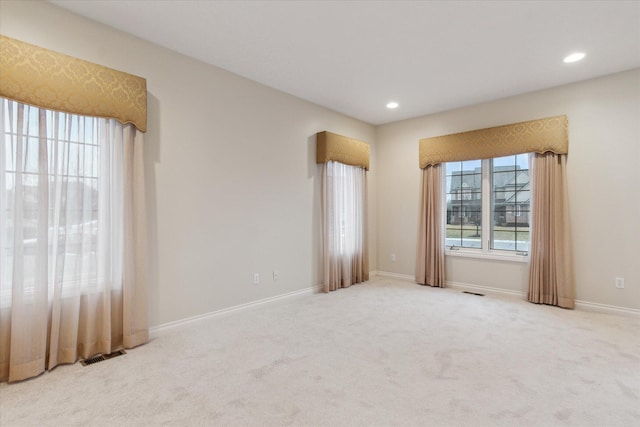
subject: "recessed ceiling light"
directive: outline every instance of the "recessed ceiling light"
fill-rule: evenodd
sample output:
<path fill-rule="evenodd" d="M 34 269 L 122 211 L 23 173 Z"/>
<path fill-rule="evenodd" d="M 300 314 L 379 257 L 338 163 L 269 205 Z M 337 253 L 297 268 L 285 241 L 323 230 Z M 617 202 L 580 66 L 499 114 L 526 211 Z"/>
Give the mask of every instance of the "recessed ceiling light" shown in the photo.
<path fill-rule="evenodd" d="M 579 61 L 583 59 L 586 55 L 585 53 L 579 52 L 578 52 L 570 54 L 563 59 L 563 62 L 567 63 L 571 63 Z"/>
<path fill-rule="evenodd" d="M 389 109 L 394 109 L 398 107 L 400 105 L 396 102 L 392 101 L 388 103 L 387 102 L 386 107 Z"/>

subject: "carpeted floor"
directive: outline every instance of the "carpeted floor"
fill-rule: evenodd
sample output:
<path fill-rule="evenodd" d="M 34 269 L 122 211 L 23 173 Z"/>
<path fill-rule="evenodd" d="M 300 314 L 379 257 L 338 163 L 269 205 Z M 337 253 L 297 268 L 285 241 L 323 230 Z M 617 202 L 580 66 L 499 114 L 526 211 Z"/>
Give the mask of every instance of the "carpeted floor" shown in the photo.
<path fill-rule="evenodd" d="M 0 424 L 4 426 L 281 426 L 636 426 L 640 425 L 640 319 L 536 305 L 515 299 L 468 295 L 452 289 L 436 289 L 377 277 L 370 282 L 328 294 L 308 294 L 202 320 L 164 331 L 146 345 L 129 351 L 127 355 L 86 367 L 77 364 L 58 368 L 35 379 L 15 384 L 0 384 Z"/>

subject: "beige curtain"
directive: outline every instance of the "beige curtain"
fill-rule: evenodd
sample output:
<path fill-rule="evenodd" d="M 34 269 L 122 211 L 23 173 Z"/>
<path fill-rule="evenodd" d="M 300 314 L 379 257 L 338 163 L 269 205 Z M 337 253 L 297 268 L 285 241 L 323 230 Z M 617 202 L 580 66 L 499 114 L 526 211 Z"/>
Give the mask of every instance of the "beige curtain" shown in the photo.
<path fill-rule="evenodd" d="M 565 308 L 575 308 L 575 290 L 573 270 L 567 191 L 566 186 L 566 155 L 548 152 L 544 154 L 535 154 L 532 163 L 532 225 L 528 297 L 530 302 L 561 306 Z"/>
<path fill-rule="evenodd" d="M 123 137 L 124 147 L 124 200 L 123 204 L 124 232 L 123 256 L 124 260 L 123 275 L 123 288 L 122 308 L 123 330 L 122 345 L 126 348 L 131 348 L 146 343 L 148 339 L 148 314 L 147 241 L 147 221 L 144 170 L 144 134 L 135 127 L 128 124 L 124 129 Z"/>
<path fill-rule="evenodd" d="M 367 196 L 366 171 L 363 167 L 347 165 L 333 161 L 329 161 L 320 165 L 321 169 L 323 256 L 323 288 L 325 292 L 331 291 L 369 280 L 367 233 Z"/>
<path fill-rule="evenodd" d="M 427 165 L 422 172 L 421 195 L 416 266 L 416 275 L 415 279 L 417 283 L 437 287 L 445 287 L 444 259 L 444 240 L 441 215 L 442 209 L 441 201 L 442 195 L 442 164 Z"/>
<path fill-rule="evenodd" d="M 0 220 L 2 234 L 0 312 L 0 380 L 16 381 L 35 376 L 62 363 L 69 363 L 100 353 L 107 354 L 120 347 L 133 347 L 148 341 L 146 265 L 145 257 L 146 227 L 144 205 L 143 134 L 132 125 L 123 125 L 115 120 L 75 116 L 2 100 L 2 130 L 9 144 L 0 147 L 7 161 L 0 168 L 2 198 Z"/>

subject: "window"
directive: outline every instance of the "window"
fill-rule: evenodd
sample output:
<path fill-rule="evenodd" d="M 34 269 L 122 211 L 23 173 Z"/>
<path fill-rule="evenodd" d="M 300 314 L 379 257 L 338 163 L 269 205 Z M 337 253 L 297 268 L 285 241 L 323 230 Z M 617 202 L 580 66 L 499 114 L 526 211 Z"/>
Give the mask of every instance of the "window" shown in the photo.
<path fill-rule="evenodd" d="M 529 251 L 530 187 L 528 154 L 513 155 L 490 160 L 491 175 L 492 211 L 491 231 L 492 235 L 490 249 L 525 252 Z"/>
<path fill-rule="evenodd" d="M 332 187 L 329 217 L 332 218 L 335 229 L 333 245 L 333 255 L 338 256 L 351 257 L 361 250 L 361 242 L 363 234 L 364 217 L 364 179 L 365 172 L 363 168 L 342 164 L 338 162 L 327 162 L 327 178 L 332 183 Z"/>
<path fill-rule="evenodd" d="M 120 262 L 110 261 L 109 268 L 104 268 L 102 259 L 109 248 L 118 248 L 121 240 L 121 230 L 112 227 L 120 222 L 120 217 L 111 211 L 118 203 L 122 190 L 118 179 L 109 180 L 110 156 L 117 155 L 103 136 L 109 133 L 105 119 L 67 114 L 2 100 L 2 125 L 4 133 L 0 154 L 2 161 L 0 168 L 0 231 L 2 235 L 0 262 L 2 273 L 1 295 L 3 301 L 10 299 L 14 278 L 19 277 L 24 290 L 33 293 L 46 268 L 46 279 L 52 296 L 54 284 L 60 284 L 63 296 L 70 295 L 79 290 L 86 292 L 95 290 L 101 282 L 112 281 L 115 288 L 121 287 L 121 282 L 108 276 L 110 272 L 119 271 Z"/>
<path fill-rule="evenodd" d="M 482 197 L 482 165 L 480 160 L 452 162 L 446 164 L 446 195 L 447 199 L 446 232 L 446 245 L 469 248 L 481 248 Z"/>
<path fill-rule="evenodd" d="M 530 194 L 529 163 L 529 154 L 522 154 L 490 159 L 452 162 L 445 163 L 446 189 L 446 232 L 445 245 L 453 250 L 463 248 L 479 253 L 526 254 L 529 248 Z"/>

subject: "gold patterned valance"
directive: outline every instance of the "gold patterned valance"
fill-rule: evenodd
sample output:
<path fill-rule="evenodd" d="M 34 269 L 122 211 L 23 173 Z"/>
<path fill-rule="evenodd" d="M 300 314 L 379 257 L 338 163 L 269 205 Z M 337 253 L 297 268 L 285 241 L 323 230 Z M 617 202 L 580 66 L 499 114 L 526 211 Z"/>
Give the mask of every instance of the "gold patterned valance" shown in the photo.
<path fill-rule="evenodd" d="M 4 36 L 0 36 L 0 96 L 20 102 L 43 108 L 76 114 L 118 119 L 121 123 L 131 123 L 144 132 L 147 126 L 147 106 L 146 79 L 58 53 Z"/>
<path fill-rule="evenodd" d="M 369 171 L 370 155 L 370 148 L 368 144 L 364 142 L 337 134 L 325 131 L 317 133 L 317 163 L 325 163 L 329 161 L 337 161 L 341 163 L 356 166 L 360 166 Z"/>
<path fill-rule="evenodd" d="M 477 130 L 423 139 L 419 140 L 419 156 L 420 168 L 444 162 L 483 159 L 533 152 L 542 153 L 550 151 L 559 154 L 566 154 L 568 150 L 568 121 L 566 115 L 558 116 Z"/>

